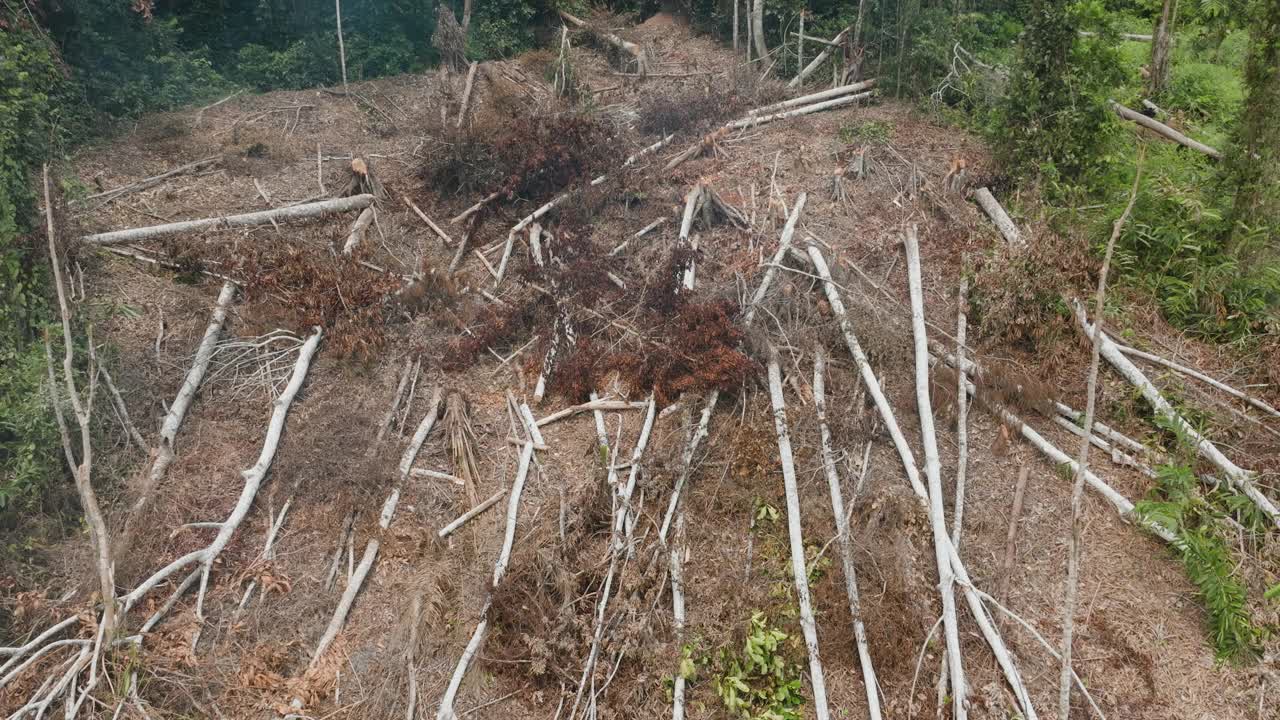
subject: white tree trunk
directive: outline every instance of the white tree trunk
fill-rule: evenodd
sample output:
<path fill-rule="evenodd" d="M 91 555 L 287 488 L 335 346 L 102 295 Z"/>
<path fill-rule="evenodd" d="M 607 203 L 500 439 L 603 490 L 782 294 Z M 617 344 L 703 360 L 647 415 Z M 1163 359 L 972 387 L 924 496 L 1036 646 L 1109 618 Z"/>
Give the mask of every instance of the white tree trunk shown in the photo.
<path fill-rule="evenodd" d="M 869 98 L 872 93 L 868 91 L 850 95 L 846 95 L 822 102 L 804 106 L 783 112 L 768 115 L 744 118 L 730 122 L 726 126 L 729 130 L 734 130 L 757 126 L 778 120 L 801 116 L 851 104 Z"/>
<path fill-rule="evenodd" d="M 815 713 L 818 720 L 829 720 L 824 673 L 820 658 L 816 627 L 809 590 L 805 549 L 802 533 L 801 509 L 787 422 L 780 370 L 776 353 L 772 351 L 767 368 L 771 401 L 783 473 L 786 498 L 789 542 L 793 575 L 799 609 L 800 623 L 808 654 Z"/>
<path fill-rule="evenodd" d="M 1156 412 L 1170 422 L 1195 444 L 1198 454 L 1223 472 L 1233 487 L 1250 498 L 1276 526 L 1280 529 L 1280 509 L 1252 482 L 1253 474 L 1229 460 L 1213 443 L 1203 436 L 1177 412 L 1163 396 L 1159 389 L 1146 378 L 1145 374 L 1122 353 L 1105 333 L 1100 333 L 1100 352 L 1127 380 L 1137 388 Z M 1075 311 L 1087 337 L 1093 335 L 1093 327 L 1088 321 L 1081 306 L 1077 302 Z"/>
<path fill-rule="evenodd" d="M 768 54 L 763 28 L 764 0 L 754 0 L 751 17 L 753 40 L 758 59 L 763 60 Z"/>
<path fill-rule="evenodd" d="M 832 53 L 834 49 L 840 46 L 844 39 L 853 28 L 847 27 L 834 37 L 815 58 L 788 83 L 788 87 L 796 87 L 803 83 L 806 79 L 822 65 Z"/>
<path fill-rule="evenodd" d="M 959 550 L 962 535 L 965 492 L 968 458 L 968 429 L 967 425 L 968 407 L 967 379 L 963 369 L 957 369 L 957 460 L 955 494 L 953 513 L 952 544 Z M 956 353 L 958 357 L 964 357 L 964 348 L 966 343 L 967 325 L 966 311 L 968 291 L 968 277 L 962 274 L 957 300 L 957 318 Z"/>
<path fill-rule="evenodd" d="M 1017 227 L 999 203 L 985 186 L 974 191 L 975 200 L 997 227 L 1001 234 L 1011 246 L 1023 247 L 1025 244 Z"/>
<path fill-rule="evenodd" d="M 968 698 L 959 642 L 958 619 L 956 615 L 952 570 L 947 551 L 949 540 L 946 528 L 939 457 L 931 407 L 928 345 L 925 323 L 919 251 L 915 225 L 908 227 L 905 244 L 911 299 L 911 311 L 915 352 L 915 379 L 918 409 L 925 456 L 925 469 L 928 485 L 930 523 L 934 538 L 935 552 L 943 610 L 943 625 L 952 689 L 952 703 L 955 719 L 960 720 L 967 717 Z"/>
<path fill-rule="evenodd" d="M 1162 136 L 1167 139 L 1219 160 L 1222 160 L 1222 153 L 1216 149 L 1194 140 L 1166 125 L 1113 101 L 1109 101 L 1111 108 L 1120 117 L 1138 124 Z"/>
<path fill-rule="evenodd" d="M 342 25 L 341 4 L 341 0 L 335 0 L 336 24 L 340 58 L 341 75 L 344 92 L 348 92 L 345 56 L 345 48 Z"/>
<path fill-rule="evenodd" d="M 1117 343 L 1113 340 L 1114 345 L 1124 354 L 1143 359 L 1199 380 L 1248 404 L 1272 416 L 1280 417 L 1280 411 L 1261 400 L 1217 380 L 1195 369 L 1176 363 L 1164 358 L 1132 347 Z"/>
<path fill-rule="evenodd" d="M 200 232 L 204 230 L 254 226 L 273 222 L 309 218 L 367 208 L 374 202 L 373 195 L 364 194 L 354 196 L 243 214 L 165 224 L 89 235 L 81 238 L 83 242 L 94 244 L 136 243 L 179 234 Z"/>
<path fill-rule="evenodd" d="M 852 328 L 837 288 L 832 279 L 824 257 L 815 246 L 809 246 L 808 253 L 816 272 L 822 280 L 828 303 L 836 316 L 845 341 L 862 379 L 873 399 L 897 450 L 903 461 L 905 470 L 914 491 L 921 500 L 927 501 L 928 493 L 920 479 L 914 455 L 900 429 L 889 404 Z"/>
<path fill-rule="evenodd" d="M 241 494 L 227 519 L 220 524 L 218 533 L 208 547 L 187 556 L 185 563 L 181 558 L 151 578 L 125 598 L 126 608 L 145 592 L 169 574 L 193 562 L 200 562 L 202 566 L 200 590 L 197 600 L 196 618 L 203 623 L 203 600 L 212 568 L 219 555 L 229 543 L 234 533 L 249 512 L 258 491 L 272 463 L 282 435 L 287 414 L 303 383 L 322 335 L 318 326 L 301 348 L 290 379 L 283 392 L 272 403 L 273 409 L 258 460 L 248 469 L 242 472 L 244 483 Z"/>
<path fill-rule="evenodd" d="M 374 219 L 374 211 L 372 207 L 366 207 L 359 215 L 353 224 L 342 251 L 344 256 L 350 256 L 363 240 L 367 232 L 368 228 L 372 223 Z"/>
<path fill-rule="evenodd" d="M 793 98 L 750 110 L 747 114 L 748 118 L 755 117 L 766 114 L 773 114 L 781 110 L 813 104 L 830 99 L 857 93 L 874 88 L 876 84 L 875 78 Z"/>
<path fill-rule="evenodd" d="M 815 349 L 813 390 L 815 409 L 819 424 L 823 465 L 828 484 L 845 582 L 855 641 L 863 678 L 870 720 L 880 720 L 881 716 L 878 685 L 863 621 L 853 557 L 853 550 L 832 443 L 826 416 L 825 383 L 825 354 L 820 343 Z"/>
<path fill-rule="evenodd" d="M 455 127 L 460 128 L 465 120 L 473 88 L 475 78 L 479 62 L 473 61 L 469 69 L 460 106 L 459 112 Z M 471 0 L 466 0 L 466 9 L 464 12 L 464 34 L 466 30 L 466 24 L 469 20 L 468 14 L 470 8 Z"/>

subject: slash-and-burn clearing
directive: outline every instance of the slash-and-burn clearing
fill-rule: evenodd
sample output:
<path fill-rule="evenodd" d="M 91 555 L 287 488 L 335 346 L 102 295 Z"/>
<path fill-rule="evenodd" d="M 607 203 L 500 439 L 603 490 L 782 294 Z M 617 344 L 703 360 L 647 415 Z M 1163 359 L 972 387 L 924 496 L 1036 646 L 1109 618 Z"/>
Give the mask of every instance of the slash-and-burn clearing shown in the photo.
<path fill-rule="evenodd" d="M 934 717 L 946 646 L 960 649 L 969 717 L 1052 716 L 1059 664 L 1027 626 L 1057 645 L 1065 574 L 1075 436 L 1060 424 L 1058 404 L 1083 410 L 1090 344 L 1067 305 L 1096 283 L 1092 258 L 1034 222 L 1010 243 L 968 193 L 1000 184 L 981 142 L 863 86 L 807 101 L 661 14 L 623 35 L 574 29 L 561 49 L 466 69 L 360 83 L 349 96 L 312 90 L 237 97 L 207 109 L 142 119 L 138 132 L 53 170 L 116 189 L 191 163 L 182 173 L 88 202 L 59 202 L 52 215 L 73 302 L 95 305 L 93 337 L 144 443 L 131 445 L 99 389 L 100 458 L 127 481 L 98 491 L 116 549 L 117 623 L 111 638 L 96 638 L 104 608 L 87 535 L 44 547 L 29 567 L 2 569 L 10 613 L 0 666 L 0 713 L 70 708 L 99 717 L 397 717 L 630 718 L 762 716 L 767 709 L 807 717 Z M 1215 662 L 1205 606 L 1154 519 L 1130 511 L 1154 486 L 1143 470 L 1177 448 L 1165 411 L 1104 361 L 1094 433 L 1118 449 L 1092 455 L 1074 656 L 1079 718 L 1256 717 L 1262 670 Z M 1192 467 L 1251 498 L 1264 527 L 1238 536 L 1251 599 L 1274 583 L 1277 416 L 1150 363 L 1148 392 L 1173 393 L 1215 443 Z M 1112 336 L 1162 356 L 1172 334 L 1138 304 Z M 264 212 L 266 216 L 103 243 L 99 232 Z M 166 441 L 155 430 L 203 360 L 185 417 Z M 776 673 L 758 672 L 742 649 L 775 631 Z M 1181 355 L 1218 378 L 1227 361 L 1178 339 Z M 220 327 L 209 325 L 224 279 L 237 285 Z M 350 209 L 301 217 L 288 211 L 342 197 Z M 913 328 L 908 277 L 919 272 L 924 320 Z M 954 528 L 957 466 L 966 463 L 962 533 Z M 956 310 L 970 312 L 969 343 L 956 360 Z M 1030 470 L 1021 517 L 1009 518 L 1020 468 Z M 955 366 L 975 385 L 971 412 L 961 410 Z M 1255 625 L 1276 626 L 1276 606 L 1249 603 Z M 942 492 L 944 517 L 932 517 L 923 491 Z M 974 282 L 968 307 L 956 306 L 962 273 Z M 941 569 L 955 616 L 942 623 Z M 967 423 L 966 458 L 959 457 L 957 422 Z M 822 389 L 813 372 L 819 347 L 826 358 Z M 902 243 L 918 233 L 919 267 Z M 1255 650 L 1275 655 L 1276 640 L 1260 636 Z"/>

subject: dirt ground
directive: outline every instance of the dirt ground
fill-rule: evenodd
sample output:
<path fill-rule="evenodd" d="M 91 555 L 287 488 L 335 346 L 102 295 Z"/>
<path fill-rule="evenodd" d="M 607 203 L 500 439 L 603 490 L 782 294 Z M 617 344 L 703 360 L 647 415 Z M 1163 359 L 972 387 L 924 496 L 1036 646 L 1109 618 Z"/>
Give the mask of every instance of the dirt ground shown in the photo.
<path fill-rule="evenodd" d="M 446 479 L 408 477 L 390 530 L 378 531 L 378 508 L 399 479 L 395 464 L 437 387 L 466 396 L 477 441 L 476 496 L 482 499 L 511 484 L 519 454 L 505 403 L 507 390 L 530 400 L 550 328 L 546 323 L 486 349 L 461 368 L 450 364 L 451 343 L 484 333 L 485 289 L 509 307 L 547 306 L 532 284 L 528 252 L 517 242 L 508 277 L 498 287 L 475 255 L 467 254 L 444 301 L 411 316 L 390 311 L 365 351 L 344 357 L 321 344 L 267 480 L 211 577 L 200 646 L 189 649 L 198 621 L 190 594 L 144 640 L 134 660 L 141 703 L 125 703 L 123 717 L 252 717 L 294 712 L 316 718 L 404 716 L 412 664 L 418 717 L 431 717 L 480 616 L 503 534 L 505 500 L 443 542 L 435 531 L 471 506 L 465 489 Z M 683 196 L 698 181 L 749 217 L 751 227 L 699 229 L 698 299 L 739 301 L 754 289 L 798 195 L 808 194 L 794 242 L 821 246 L 844 293 L 851 319 L 917 457 L 923 457 L 914 393 L 903 227 L 918 223 L 931 338 L 950 346 L 956 323 L 956 288 L 964 267 L 1040 269 L 1006 262 L 1011 251 L 974 204 L 943 186 L 953 158 L 966 158 L 968 188 L 999 183 L 982 142 L 906 102 L 876 100 L 730 133 L 715 149 L 666 173 L 662 165 L 709 130 L 685 131 L 632 171 L 633 197 L 604 203 L 588 224 L 590 244 L 600 256 L 658 217 L 672 219 L 606 262 L 626 287 L 593 306 L 592 343 L 666 348 L 636 311 L 676 244 Z M 456 117 L 464 76 L 433 72 L 356 84 L 350 97 L 317 90 L 236 96 L 214 106 L 142 118 L 128 135 L 75 157 L 71 169 L 90 190 L 118 187 L 201 158 L 219 156 L 217 165 L 73 214 L 77 234 L 264 209 L 342 188 L 353 156 L 365 158 L 387 190 L 362 258 L 396 276 L 445 267 L 453 254 L 404 202 L 410 199 L 457 241 L 466 227 L 447 220 L 485 195 L 425 184 L 420 169 L 453 138 L 437 131 Z M 887 717 L 933 717 L 942 641 L 925 639 L 940 613 L 929 526 L 810 275 L 782 271 L 746 344 L 770 343 L 782 351 L 806 542 L 833 560 L 812 586 L 833 717 L 867 717 L 813 414 L 812 347 L 821 342 L 831 358 L 828 398 L 852 529 L 863 608 Z M 611 501 L 590 412 L 545 426 L 546 443 L 524 489 L 510 569 L 494 599 L 490 632 L 457 697 L 460 717 L 560 718 L 574 700 L 608 558 Z M 1280 718 L 1280 688 L 1255 667 L 1215 663 L 1201 601 L 1174 554 L 1089 494 L 1074 667 L 1108 718 Z M 807 669 L 790 583 L 783 486 L 769 400 L 760 356 L 725 389 L 684 496 L 686 641 L 700 658 L 740 647 L 753 611 L 762 610 L 790 635 L 785 652 Z M 1060 637 L 1071 480 L 987 412 L 975 406 L 969 417 L 968 475 L 961 554 L 975 584 L 992 594 L 1056 646 Z M 637 485 L 636 550 L 618 576 L 593 686 L 600 718 L 666 718 L 680 645 L 672 622 L 667 557 L 655 539 L 705 387 L 696 387 L 656 420 Z M 265 380 L 228 371 L 208 379 L 178 436 L 177 457 L 116 576 L 126 590 L 167 562 L 210 541 L 216 529 L 188 526 L 226 517 L 257 454 L 284 365 Z M 189 367 L 221 282 L 81 248 L 85 297 L 104 309 L 96 333 L 111 349 L 116 382 L 148 442 Z M 735 57 L 664 14 L 623 32 L 658 60 L 647 80 L 622 75 L 585 39 L 572 49 L 572 65 L 596 112 L 613 120 L 622 156 L 663 137 L 638 129 L 655 97 L 707 95 L 741 70 Z M 1056 398 L 1083 409 L 1088 351 L 1075 335 L 1032 346 L 1007 329 L 977 325 L 969 336 L 981 363 L 1036 380 Z M 1266 364 L 1198 344 L 1165 327 L 1141 301 L 1121 296 L 1118 336 L 1241 385 L 1275 380 Z M 1156 381 L 1206 412 L 1229 453 L 1274 470 L 1280 424 L 1150 367 Z M 291 247 L 323 260 L 345 241 L 352 216 L 211 232 L 181 239 L 182 252 Z M 551 52 L 481 66 L 470 123 L 520 107 L 549 107 Z M 46 552 L 46 574 L 17 580 L 17 591 L 76 588 L 69 596 L 48 592 L 28 619 L 31 629 L 91 606 L 90 544 L 80 536 Z M 1004 680 L 966 607 L 960 625 L 973 718 L 1016 717 Z M 1042 716 L 1057 708 L 1057 663 L 1020 625 L 997 617 Z M 335 644 L 314 668 L 307 663 L 342 592 L 344 566 L 375 536 L 382 540 L 375 566 Z M 288 298 L 264 285 L 261 293 L 234 305 L 223 337 L 250 338 L 280 326 L 302 336 Z M 949 514 L 956 466 L 955 376 L 939 371 L 933 388 Z M 1131 412 L 1133 391 L 1104 366 L 1100 419 L 1144 439 L 1155 431 Z M 508 229 L 538 204 L 514 198 L 495 205 L 472 243 L 495 265 Z M 409 358 L 422 369 L 384 444 L 365 456 Z M 627 464 L 644 412 L 603 413 L 616 463 Z M 1150 490 L 1147 478 L 1094 452 L 1094 468 L 1134 502 Z M 1022 466 L 1031 469 L 1012 570 L 1002 574 L 1014 484 Z M 726 717 L 709 672 L 699 673 L 687 690 L 690 717 Z M 450 444 L 439 428 L 428 437 L 414 467 L 457 474 Z M 867 147 L 867 177 L 847 178 L 844 202 L 832 194 L 832 169 Z M 1028 244 L 1049 243 L 1051 235 L 1030 197 L 1018 199 Z M 1043 416 L 1019 412 L 1072 457 L 1079 441 Z M 1255 587 L 1277 582 L 1273 540 L 1251 561 Z M 138 485 L 132 478 L 108 494 L 113 520 L 121 524 Z M 272 561 L 259 558 L 272 518 L 292 499 Z M 642 402 L 648 393 L 619 373 L 619 382 L 596 390 Z M 579 400 L 554 392 L 533 411 L 539 418 Z M 559 234 L 558 218 L 594 201 L 578 195 L 543 223 Z M 172 590 L 166 585 L 132 614 L 135 628 Z M 1068 291 L 1088 294 L 1094 266 L 1084 261 Z M 141 452 L 119 444 L 105 451 L 144 467 Z M 142 249 L 152 258 L 180 254 L 162 239 Z M 238 611 L 245 586 L 255 580 L 263 591 Z M 779 509 L 779 520 L 752 522 L 762 505 Z M 753 98 L 779 96 L 779 87 L 752 84 Z M 353 557 L 344 546 L 344 525 L 353 512 Z M 1275 383 L 1255 390 L 1274 405 L 1280 398 Z M 1092 716 L 1077 692 L 1074 716 Z M 339 582 L 325 586 L 336 553 Z M 3 711 L 35 689 L 0 700 Z"/>

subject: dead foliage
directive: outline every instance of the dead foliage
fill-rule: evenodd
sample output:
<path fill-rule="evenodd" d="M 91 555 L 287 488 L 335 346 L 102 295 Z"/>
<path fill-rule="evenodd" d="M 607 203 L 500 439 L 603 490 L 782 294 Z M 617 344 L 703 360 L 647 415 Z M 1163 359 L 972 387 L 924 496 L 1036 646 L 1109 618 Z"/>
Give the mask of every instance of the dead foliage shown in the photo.
<path fill-rule="evenodd" d="M 640 103 L 637 129 L 644 134 L 664 136 L 673 133 L 706 133 L 754 106 L 758 87 L 745 79 L 755 75 L 744 76 L 741 83 L 731 82 L 735 75 L 728 81 L 718 76 L 708 76 L 707 81 L 684 86 L 677 92 L 647 95 Z"/>
<path fill-rule="evenodd" d="M 533 202 L 542 202 L 559 192 L 621 163 L 621 145 L 608 126 L 592 116 L 579 113 L 562 113 L 554 115 L 533 116 L 523 115 L 460 130 L 440 129 L 439 145 L 419 171 L 419 176 L 429 188 L 455 188 L 458 194 L 468 195 L 498 191 L 508 200 L 519 198 Z"/>
<path fill-rule="evenodd" d="M 1077 333 L 1071 313 L 1064 299 L 1081 287 L 1096 287 L 1095 274 L 1097 263 L 1084 241 L 1051 232 L 1039 233 L 1024 252 L 999 253 L 987 260 L 978 271 L 971 296 L 971 321 L 980 328 L 980 335 L 992 342 L 1003 342 L 1036 355 L 1043 361 L 1047 372 L 1052 373 L 1064 367 Z"/>
<path fill-rule="evenodd" d="M 494 670 L 521 668 L 530 680 L 543 687 L 559 687 L 561 683 L 575 683 L 590 635 L 590 603 L 583 603 L 581 616 L 574 605 L 590 591 L 586 585 L 595 579 L 596 572 L 572 573 L 570 568 L 580 567 L 576 543 L 559 546 L 546 540 L 537 547 L 518 548 L 501 585 L 493 591 L 491 613 L 494 636 L 486 646 L 485 660 L 494 665 Z M 547 527 L 536 537 L 553 539 L 556 534 Z"/>
<path fill-rule="evenodd" d="M 583 398 L 601 384 L 607 374 L 616 372 L 622 382 L 634 392 L 652 391 L 660 407 L 669 404 L 686 392 L 700 393 L 713 389 L 728 390 L 738 387 L 744 378 L 758 372 L 757 364 L 741 350 L 745 335 L 737 323 L 738 307 L 725 299 L 700 302 L 685 302 L 673 315 L 653 314 L 648 316 L 644 336 L 663 338 L 659 341 L 648 341 L 602 354 L 594 343 L 581 341 L 551 379 L 550 386 L 570 398 Z"/>
<path fill-rule="evenodd" d="M 365 361 L 373 360 L 386 344 L 385 329 L 395 316 L 391 301 L 402 282 L 390 274 L 377 272 L 360 265 L 356 257 L 322 255 L 309 248 L 292 243 L 270 243 L 244 244 L 221 251 L 220 270 L 237 279 L 244 293 L 246 309 L 244 315 L 253 330 L 267 331 L 279 327 L 305 335 L 315 326 L 325 328 L 327 347 L 340 356 Z M 207 262 L 206 257 L 188 255 L 183 258 L 183 265 L 201 267 Z"/>

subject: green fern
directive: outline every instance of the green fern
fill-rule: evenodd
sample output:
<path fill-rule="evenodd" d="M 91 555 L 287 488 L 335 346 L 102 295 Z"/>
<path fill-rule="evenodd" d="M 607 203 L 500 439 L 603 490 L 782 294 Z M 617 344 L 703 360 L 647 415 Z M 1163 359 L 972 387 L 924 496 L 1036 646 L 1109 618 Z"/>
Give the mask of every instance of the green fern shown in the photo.
<path fill-rule="evenodd" d="M 1191 466 L 1183 464 L 1168 464 L 1157 467 L 1157 487 L 1149 498 L 1138 503 L 1136 510 L 1141 518 L 1164 525 L 1176 535 L 1173 545 L 1205 606 L 1216 656 L 1219 661 L 1245 662 L 1257 658 L 1267 631 L 1254 624 L 1248 609 L 1246 587 L 1236 575 L 1231 551 L 1222 529 L 1223 514 L 1214 503 L 1196 491 L 1197 480 Z M 1233 509 L 1241 506 L 1230 491 L 1219 489 L 1210 497 Z"/>

